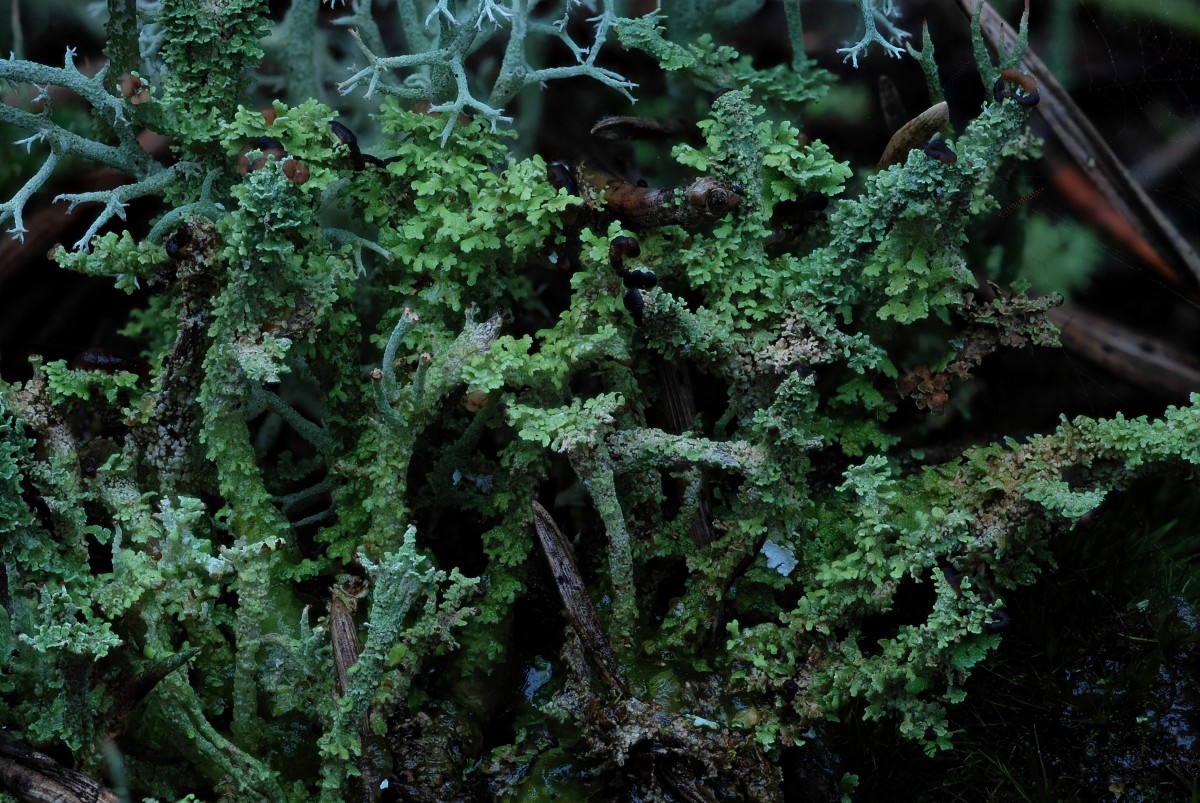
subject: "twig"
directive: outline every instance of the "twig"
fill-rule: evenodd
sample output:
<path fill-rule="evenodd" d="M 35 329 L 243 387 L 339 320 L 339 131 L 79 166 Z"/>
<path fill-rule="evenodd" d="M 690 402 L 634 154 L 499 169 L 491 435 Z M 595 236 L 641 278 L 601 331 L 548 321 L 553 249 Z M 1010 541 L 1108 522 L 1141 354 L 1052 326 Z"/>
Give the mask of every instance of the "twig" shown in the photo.
<path fill-rule="evenodd" d="M 182 667 L 193 657 L 201 652 L 200 647 L 191 647 L 154 663 L 121 685 L 113 695 L 113 704 L 106 728 L 108 738 L 115 742 L 121 738 L 133 708 L 142 700 L 170 673 Z"/>
<path fill-rule="evenodd" d="M 1076 306 L 1065 305 L 1047 312 L 1047 316 L 1059 329 L 1063 345 L 1134 384 L 1172 399 L 1186 400 L 1189 394 L 1200 391 L 1200 362 L 1193 355 L 1182 351 L 1161 340 L 1150 337 L 1106 318 L 1086 311 Z"/>
<path fill-rule="evenodd" d="M 949 118 L 947 102 L 943 100 L 927 109 L 908 122 L 895 132 L 887 144 L 878 164 L 878 169 L 883 170 L 893 165 L 903 163 L 910 151 L 923 146 L 934 136 L 942 130 Z"/>
<path fill-rule="evenodd" d="M 1144 190 L 1154 189 L 1173 173 L 1178 173 L 1183 165 L 1196 157 L 1200 150 L 1200 119 L 1196 121 L 1161 145 L 1152 148 L 1130 167 L 1130 172 Z"/>
<path fill-rule="evenodd" d="M 64 767 L 50 757 L 38 752 L 8 736 L 6 730 L 0 730 L 0 787 L 16 795 L 21 801 L 60 803 L 117 803 L 119 799 L 100 784 L 84 774 Z"/>
<path fill-rule="evenodd" d="M 609 690 L 618 696 L 625 696 L 625 687 L 619 671 L 616 656 L 612 651 L 578 570 L 570 544 L 549 513 L 536 501 L 532 501 L 535 529 L 569 621 L 579 637 L 585 653 Z"/>
<path fill-rule="evenodd" d="M 1027 47 L 1019 60 L 1020 67 L 1037 79 L 1041 100 L 1036 109 L 1074 160 L 1126 220 L 1162 255 L 1200 280 L 1200 254 L 1180 233 L 1131 175 L 1108 145 L 1104 137 L 1076 105 L 1035 52 Z M 982 36 L 994 47 L 998 48 L 1005 37 L 1012 35 L 1012 28 L 987 4 L 979 0 L 978 18 Z M 971 14 L 974 0 L 957 0 L 964 12 Z"/>

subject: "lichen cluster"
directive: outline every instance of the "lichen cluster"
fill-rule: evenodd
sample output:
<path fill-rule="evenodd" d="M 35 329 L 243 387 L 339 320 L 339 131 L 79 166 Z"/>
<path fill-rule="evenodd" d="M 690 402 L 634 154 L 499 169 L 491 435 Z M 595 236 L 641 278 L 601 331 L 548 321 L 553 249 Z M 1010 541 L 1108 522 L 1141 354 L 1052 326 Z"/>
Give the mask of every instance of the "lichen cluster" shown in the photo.
<path fill-rule="evenodd" d="M 532 13 L 530 2 L 397 3 L 406 51 L 389 57 L 367 0 L 341 10 L 352 40 L 298 2 L 273 26 L 259 0 L 109 3 L 112 65 L 95 77 L 15 60 L 0 63 L 4 79 L 70 87 L 92 107 L 102 132 L 90 141 L 61 127 L 49 110 L 0 109 L 40 149 L 44 167 L 0 209 L 20 235 L 23 207 L 67 154 L 124 170 L 134 181 L 93 199 L 106 204 L 80 244 L 55 251 L 59 266 L 153 292 L 125 330 L 145 341 L 148 369 L 35 362 L 29 382 L 0 382 L 0 721 L 24 742 L 66 750 L 98 778 L 117 761 L 138 794 L 171 800 L 192 793 L 232 800 L 344 800 L 398 788 L 421 800 L 521 793 L 557 767 L 572 767 L 579 788 L 602 788 L 639 754 L 658 751 L 657 784 L 779 799 L 773 758 L 854 703 L 933 749 L 951 744 L 944 707 L 963 699 L 963 681 L 999 642 L 1004 592 L 1034 581 L 1051 539 L 1140 473 L 1200 462 L 1200 397 L 1158 419 L 1072 420 L 1045 436 L 972 449 L 936 464 L 918 464 L 889 423 L 904 405 L 938 406 L 991 350 L 1056 341 L 1041 313 L 1056 300 L 979 287 L 965 250 L 974 221 L 998 208 L 990 187 L 1005 161 L 1037 156 L 1022 103 L 989 101 L 951 144 L 958 161 L 931 160 L 920 149 L 850 188 L 851 167 L 771 110 L 819 97 L 832 77 L 805 60 L 759 72 L 727 47 L 665 38 L 660 18 L 622 19 L 599 3 L 590 44 L 576 44 L 569 21 Z M 630 229 L 594 199 L 551 184 L 542 157 L 512 158 L 501 108 L 528 86 L 578 74 L 627 92 L 632 84 L 595 61 L 611 33 L 695 88 L 724 88 L 701 125 L 702 143 L 673 148 L 680 169 L 737 186 L 739 206 L 712 226 Z M 568 534 L 625 686 L 599 683 L 573 627 L 554 631 L 555 649 L 530 657 L 517 646 L 534 604 L 557 608 L 535 536 L 535 499 Z M 474 722 L 508 716 L 495 687 L 536 658 L 556 679 L 534 689 L 505 742 L 486 742 Z M 325 90 L 335 52 L 368 60 L 341 87 L 389 95 L 381 104 L 339 116 Z M 609 251 L 615 237 L 636 236 L 641 252 L 629 265 L 656 274 L 635 321 Z M 151 194 L 167 204 L 147 236 L 98 232 L 133 199 Z M 466 73 L 467 56 L 497 35 L 509 36 L 499 74 L 486 97 Z M 814 193 L 832 199 L 827 222 L 779 237 L 780 212 Z M 902 586 L 932 589 L 927 612 L 879 631 Z M 901 377 L 917 359 L 912 331 L 943 331 L 943 361 Z M 171 136 L 178 159 L 164 168 L 136 145 L 143 127 Z M 566 43 L 576 66 L 540 67 L 526 39 Z M 857 60 L 892 11 L 862 0 L 868 34 L 846 56 Z M 120 93 L 120 72 L 148 77 L 152 102 L 137 105 Z M 270 108 L 246 108 L 253 82 L 279 88 Z M 349 142 L 333 122 L 354 119 L 364 142 Z M 334 627 L 336 605 L 355 627 Z"/>

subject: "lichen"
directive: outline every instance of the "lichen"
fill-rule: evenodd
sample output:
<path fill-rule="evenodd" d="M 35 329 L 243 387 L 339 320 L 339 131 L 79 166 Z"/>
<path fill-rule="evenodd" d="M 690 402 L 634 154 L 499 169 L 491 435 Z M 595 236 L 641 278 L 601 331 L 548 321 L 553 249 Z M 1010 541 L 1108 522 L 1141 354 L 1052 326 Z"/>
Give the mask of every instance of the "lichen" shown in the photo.
<path fill-rule="evenodd" d="M 853 706 L 934 750 L 951 746 L 946 711 L 999 642 L 1004 593 L 1035 581 L 1053 537 L 1139 475 L 1200 464 L 1200 396 L 1156 419 L 1072 419 L 1050 434 L 967 449 L 935 465 L 914 466 L 891 425 L 904 404 L 939 410 L 993 350 L 1055 341 L 1042 313 L 1055 301 L 977 287 L 968 245 L 976 222 L 999 207 L 992 188 L 1003 164 L 1038 155 L 1024 104 L 989 101 L 952 143 L 954 164 L 912 150 L 902 162 L 861 177 L 827 145 L 768 114 L 819 98 L 833 78 L 799 55 L 789 67 L 758 70 L 731 49 L 650 16 L 624 20 L 600 3 L 587 47 L 524 2 L 398 3 L 406 50 L 390 55 L 369 1 L 332 11 L 359 32 L 320 29 L 299 2 L 276 24 L 259 0 L 170 0 L 110 23 L 116 60 L 150 78 L 152 103 L 133 105 L 111 79 L 12 59 L 0 63 L 0 78 L 74 89 L 106 129 L 92 141 L 42 114 L 0 105 L 0 119 L 50 147 L 39 170 L 0 209 L 19 237 L 26 205 L 67 155 L 123 170 L 134 183 L 66 200 L 105 202 L 77 248 L 55 251 L 60 267 L 154 294 L 124 329 L 146 343 L 148 367 L 114 372 L 38 359 L 27 382 L 0 381 L 0 651 L 0 721 L 22 740 L 73 752 L 80 766 L 99 773 L 107 738 L 128 755 L 134 789 L 162 798 L 215 795 L 232 800 L 346 800 L 437 756 L 422 778 L 456 790 L 466 777 L 516 795 L 535 761 L 613 773 L 649 743 L 708 781 L 779 798 L 774 758 Z M 714 178 L 737 193 L 737 208 L 700 226 L 640 227 L 607 210 L 603 186 L 578 195 L 549 181 L 543 157 L 515 158 L 503 106 L 543 80 L 582 76 L 626 93 L 633 85 L 596 61 L 610 31 L 698 89 L 724 88 L 699 124 L 701 140 L 671 150 L 679 171 Z M 533 503 L 555 508 L 629 689 L 592 682 L 574 635 L 562 634 L 534 535 Z M 539 728 L 487 746 L 469 723 L 502 714 L 496 679 L 526 659 L 527 630 L 553 630 L 555 682 L 530 697 Z M 329 593 L 354 585 L 361 646 L 340 688 L 330 641 Z M 853 62 L 872 41 L 896 51 L 890 3 L 861 2 L 866 35 L 844 54 Z M 97 232 L 147 194 L 166 204 L 147 235 Z M 908 586 L 930 590 L 929 610 L 881 635 L 872 628 Z M 486 95 L 467 76 L 470 53 L 507 31 L 504 55 Z M 173 138 L 179 159 L 165 168 L 135 144 L 142 126 Z M 343 90 L 389 95 L 379 106 L 333 105 L 320 87 L 341 77 Z M 543 68 L 527 46 L 536 40 L 566 46 L 575 64 Z M 914 343 L 930 326 L 956 330 L 933 357 Z M 780 222 L 812 202 L 831 204 L 825 222 Z M 610 248 L 617 237 L 636 237 L 640 251 L 618 270 Z M 316 72 L 338 59 L 367 59 L 350 77 Z M 289 83 L 271 104 L 256 104 L 252 84 Z M 132 700 L 124 684 L 157 671 L 157 685 Z M 710 3 L 695 7 L 703 22 L 738 14 Z M 271 65 L 302 42 L 306 59 Z M 339 120 L 364 120 L 360 143 Z M 799 42 L 798 7 L 789 3 L 789 29 Z M 135 44 L 136 23 L 161 39 Z"/>

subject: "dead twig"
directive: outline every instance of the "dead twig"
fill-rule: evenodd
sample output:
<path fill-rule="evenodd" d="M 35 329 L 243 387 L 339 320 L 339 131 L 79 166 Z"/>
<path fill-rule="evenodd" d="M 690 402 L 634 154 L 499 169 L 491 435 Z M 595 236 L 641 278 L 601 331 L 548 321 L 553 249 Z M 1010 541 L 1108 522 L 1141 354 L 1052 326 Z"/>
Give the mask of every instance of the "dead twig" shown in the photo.
<path fill-rule="evenodd" d="M 940 132 L 948 120 L 948 104 L 943 101 L 932 106 L 909 121 L 892 135 L 878 163 L 878 169 L 883 170 L 895 164 L 902 163 L 907 157 L 908 151 L 925 146 L 933 136 Z"/>
<path fill-rule="evenodd" d="M 535 500 L 532 504 L 536 532 L 564 606 L 568 619 L 579 638 L 589 662 L 595 667 L 605 685 L 615 694 L 624 697 L 626 690 L 619 671 L 617 658 L 612 651 L 578 570 L 570 544 L 549 513 Z"/>
<path fill-rule="evenodd" d="M 1031 47 L 1025 50 L 1020 62 L 1021 68 L 1036 79 L 1040 96 L 1037 111 L 1051 128 L 1055 137 L 1082 171 L 1139 236 L 1146 241 L 1171 268 L 1177 279 L 1188 273 L 1200 281 L 1200 255 L 1189 241 L 1185 239 L 1132 176 L 1108 145 L 1104 137 L 1078 107 Z M 1016 33 L 991 6 L 983 2 L 980 17 L 982 33 L 988 44 L 997 49 L 1002 41 L 1015 41 Z M 957 0 L 961 9 L 970 17 L 980 0 Z"/>
<path fill-rule="evenodd" d="M 7 731 L 0 729 L 0 788 L 14 796 L 23 803 L 119 803 L 118 798 L 99 783 L 82 773 L 64 767 L 48 756 L 36 751 L 8 735 Z"/>
<path fill-rule="evenodd" d="M 107 718 L 105 730 L 109 738 L 114 742 L 119 741 L 124 732 L 132 711 L 154 688 L 167 675 L 186 664 L 190 659 L 201 652 L 200 648 L 194 647 L 182 651 L 155 663 L 122 684 L 114 693 L 112 709 Z"/>
<path fill-rule="evenodd" d="M 1185 400 L 1190 393 L 1200 391 L 1200 360 L 1168 344 L 1075 306 L 1066 305 L 1045 313 L 1058 328 L 1063 346 L 1102 366 L 1132 383 L 1168 398 Z"/>
<path fill-rule="evenodd" d="M 346 695 L 350 682 L 350 671 L 361 655 L 361 647 L 354 618 L 358 600 L 364 592 L 362 581 L 358 578 L 350 578 L 345 588 L 334 587 L 331 591 L 330 607 L 327 621 L 331 640 L 331 645 L 337 678 L 337 690 L 339 695 Z M 359 727 L 359 737 L 364 749 L 357 762 L 361 776 L 361 800 L 365 803 L 380 799 L 379 771 L 365 747 L 370 737 L 369 711 L 364 714 Z"/>

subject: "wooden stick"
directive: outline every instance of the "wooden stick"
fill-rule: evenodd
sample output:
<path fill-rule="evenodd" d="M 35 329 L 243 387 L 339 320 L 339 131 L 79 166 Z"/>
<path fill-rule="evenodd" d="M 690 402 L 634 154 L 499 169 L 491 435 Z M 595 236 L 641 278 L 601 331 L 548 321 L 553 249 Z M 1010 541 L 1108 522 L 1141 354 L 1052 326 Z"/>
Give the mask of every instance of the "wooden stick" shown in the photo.
<path fill-rule="evenodd" d="M 625 696 L 625 687 L 619 671 L 616 656 L 612 651 L 578 570 L 570 544 L 549 513 L 535 500 L 532 504 L 535 528 L 561 598 L 569 621 L 578 635 L 585 653 L 607 687 L 619 696 Z"/>
<path fill-rule="evenodd" d="M 1060 329 L 1063 346 L 1100 365 L 1130 382 L 1173 399 L 1186 400 L 1190 392 L 1200 392 L 1200 361 L 1163 341 L 1153 338 L 1072 305 L 1065 305 L 1047 312 L 1047 317 Z"/>
<path fill-rule="evenodd" d="M 1075 162 L 1118 211 L 1181 277 L 1189 273 L 1200 281 L 1200 255 L 1189 241 L 1185 239 L 1132 176 L 1108 145 L 1103 136 L 1074 102 L 1032 48 L 1027 48 L 1021 59 L 1020 67 L 1036 79 L 1040 96 L 1037 111 L 1051 128 L 1057 139 Z M 1016 33 L 990 5 L 983 1 L 980 18 L 983 37 L 992 47 L 998 49 L 1001 41 L 1015 41 Z M 957 0 L 961 9 L 970 17 L 978 0 Z"/>

